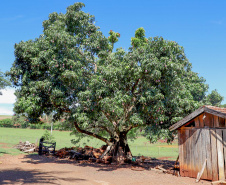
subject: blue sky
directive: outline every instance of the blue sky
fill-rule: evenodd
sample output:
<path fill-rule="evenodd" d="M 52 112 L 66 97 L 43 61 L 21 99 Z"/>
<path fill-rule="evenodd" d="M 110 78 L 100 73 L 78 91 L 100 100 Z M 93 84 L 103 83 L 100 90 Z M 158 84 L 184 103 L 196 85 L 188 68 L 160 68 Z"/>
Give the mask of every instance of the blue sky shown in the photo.
<path fill-rule="evenodd" d="M 100 29 L 107 37 L 109 30 L 113 30 L 121 34 L 120 40 L 114 47 L 122 47 L 126 49 L 130 46 L 130 40 L 134 35 L 135 30 L 140 27 L 144 27 L 147 37 L 162 36 L 166 39 L 175 41 L 184 47 L 186 55 L 193 66 L 193 71 L 198 72 L 200 76 L 204 77 L 209 85 L 209 90 L 217 89 L 220 94 L 226 98 L 226 83 L 225 79 L 226 59 L 226 1 L 222 0 L 215 1 L 211 0 L 192 0 L 188 1 L 176 0 L 119 0 L 83 0 L 86 6 L 83 11 L 88 12 L 96 17 L 96 25 L 100 26 Z M 65 13 L 68 6 L 73 4 L 77 1 L 68 0 L 64 1 L 60 0 L 40 0 L 36 1 L 24 0 L 22 1 L 12 0 L 10 1 L 0 1 L 0 8 L 0 70 L 4 72 L 9 70 L 14 60 L 14 44 L 22 40 L 26 41 L 30 39 L 34 39 L 42 33 L 42 22 L 48 18 L 49 13 L 56 12 L 61 13 Z M 12 114 L 12 100 L 16 100 L 12 96 L 11 89 L 0 97 L 0 115 L 7 110 Z M 9 100 L 8 103 L 4 100 Z M 225 99 L 223 103 L 226 103 Z"/>

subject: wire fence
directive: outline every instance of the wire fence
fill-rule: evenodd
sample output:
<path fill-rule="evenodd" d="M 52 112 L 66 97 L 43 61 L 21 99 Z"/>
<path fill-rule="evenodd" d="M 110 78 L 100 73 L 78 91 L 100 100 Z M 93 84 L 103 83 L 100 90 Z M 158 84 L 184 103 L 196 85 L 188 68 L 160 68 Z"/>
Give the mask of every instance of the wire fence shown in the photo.
<path fill-rule="evenodd" d="M 131 151 L 134 156 L 144 156 L 157 158 L 161 158 L 165 159 L 174 160 L 177 158 L 178 154 L 178 147 L 176 144 L 172 145 L 167 145 L 166 143 L 162 144 L 163 143 L 151 144 L 146 142 L 140 141 L 137 138 L 137 142 L 129 142 L 129 144 Z M 98 148 L 105 144 L 101 141 L 97 139 L 83 138 L 82 138 L 77 145 L 71 143 L 71 139 L 75 138 L 75 136 L 69 136 L 69 133 L 63 137 L 56 134 L 55 136 L 56 144 L 56 149 L 58 149 L 66 147 L 78 146 L 83 147 L 86 145 L 91 146 L 95 148 Z M 17 144 L 21 141 L 22 142 L 29 141 L 30 143 L 34 143 L 38 145 L 40 137 L 38 136 L 41 134 L 25 135 L 12 135 L 8 134 L 10 135 L 0 135 L 0 143 L 6 143 L 10 146 L 11 145 L 12 146 Z"/>
<path fill-rule="evenodd" d="M 31 136 L 13 136 L 13 137 L 9 135 L 3 135 L 5 136 L 0 136 L 0 142 L 5 143 L 12 144 L 16 144 L 20 142 L 20 141 L 23 142 L 28 141 L 32 143 L 37 143 L 39 142 L 39 138 L 34 136 L 33 137 Z"/>
<path fill-rule="evenodd" d="M 79 143 L 76 144 L 76 145 L 71 142 L 71 141 L 74 137 L 72 135 L 71 137 L 63 138 L 54 137 L 57 144 L 56 143 L 56 148 L 58 149 L 66 147 L 70 147 L 74 146 L 83 147 L 87 145 L 91 146 L 95 148 L 97 148 L 101 147 L 104 143 L 101 141 L 94 139 L 92 139 L 82 138 Z M 15 145 L 19 143 L 19 142 L 23 142 L 28 141 L 31 143 L 35 143 L 37 146 L 39 143 L 40 137 L 33 135 L 35 136 L 19 136 L 3 135 L 5 136 L 0 136 L 0 143 L 5 143 L 9 145 Z"/>
<path fill-rule="evenodd" d="M 175 146 L 155 146 L 157 145 L 141 146 L 131 145 L 130 148 L 134 156 L 146 156 L 156 158 L 160 158 L 164 159 L 175 160 L 177 158 L 178 154 L 178 147 L 174 145 Z"/>

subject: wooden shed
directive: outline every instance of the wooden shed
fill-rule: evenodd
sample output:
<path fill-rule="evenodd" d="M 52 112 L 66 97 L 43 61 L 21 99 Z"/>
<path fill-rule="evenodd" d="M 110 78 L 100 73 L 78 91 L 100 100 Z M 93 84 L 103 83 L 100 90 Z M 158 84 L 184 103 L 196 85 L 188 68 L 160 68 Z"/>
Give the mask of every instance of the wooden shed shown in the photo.
<path fill-rule="evenodd" d="M 225 180 L 226 174 L 226 108 L 222 108 L 211 106 L 203 106 L 198 109 L 175 124 L 170 127 L 170 130 L 178 130 L 179 153 L 180 171 L 180 175 L 183 176 L 192 177 L 196 178 L 199 171 L 201 171 L 202 167 L 205 167 L 201 179 L 205 179 L 215 181 L 221 180 Z"/>

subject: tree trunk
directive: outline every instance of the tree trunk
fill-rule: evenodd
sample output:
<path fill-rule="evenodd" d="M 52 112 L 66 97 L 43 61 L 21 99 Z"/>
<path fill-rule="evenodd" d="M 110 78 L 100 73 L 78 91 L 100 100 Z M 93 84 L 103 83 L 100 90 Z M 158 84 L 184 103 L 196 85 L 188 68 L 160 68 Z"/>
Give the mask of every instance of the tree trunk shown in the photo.
<path fill-rule="evenodd" d="M 127 140 L 127 132 L 120 132 L 119 136 L 114 136 L 116 137 L 112 138 L 112 142 L 113 144 L 109 152 L 109 155 L 112 156 L 112 161 L 121 164 L 127 162 L 131 162 L 132 158 L 132 156 Z"/>
<path fill-rule="evenodd" d="M 78 132 L 94 137 L 101 140 L 101 141 L 105 142 L 108 146 L 107 150 L 102 154 L 101 158 L 107 159 L 108 160 L 104 162 L 110 162 L 109 160 L 113 161 L 118 163 L 131 162 L 132 159 L 132 155 L 130 149 L 128 145 L 127 138 L 127 134 L 130 129 L 126 131 L 120 132 L 119 134 L 115 132 L 110 140 L 110 142 L 108 139 L 96 134 L 86 130 L 81 129 L 77 123 L 78 122 L 74 122 L 74 125 Z"/>

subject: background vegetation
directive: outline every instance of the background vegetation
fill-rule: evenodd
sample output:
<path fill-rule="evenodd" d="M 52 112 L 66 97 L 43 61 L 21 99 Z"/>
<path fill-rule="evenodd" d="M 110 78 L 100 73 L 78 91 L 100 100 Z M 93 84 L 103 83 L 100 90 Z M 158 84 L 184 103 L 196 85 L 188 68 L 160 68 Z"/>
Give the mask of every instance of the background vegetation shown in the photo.
<path fill-rule="evenodd" d="M 18 129 L 12 128 L 0 128 L 0 155 L 6 154 L 17 155 L 23 153 L 18 150 L 13 148 L 13 147 L 21 141 L 23 142 L 28 141 L 32 143 L 37 143 L 41 137 L 46 131 L 41 129 L 39 130 L 25 129 L 16 128 Z M 158 158 L 166 157 L 170 157 L 169 160 L 174 160 L 178 157 L 178 152 L 177 141 L 175 141 L 171 144 L 167 144 L 165 141 L 160 141 L 154 144 L 150 144 L 150 142 L 144 137 L 138 137 L 135 141 L 129 140 L 129 144 L 132 152 L 134 156 L 142 156 L 140 155 Z M 70 134 L 70 131 L 53 131 L 53 135 L 56 141 L 56 148 L 58 149 L 66 147 L 79 146 L 83 147 L 87 145 L 97 148 L 101 146 L 106 143 L 92 137 L 88 137 L 81 139 L 79 143 L 74 146 L 71 142 L 72 139 L 76 139 L 75 136 Z"/>

